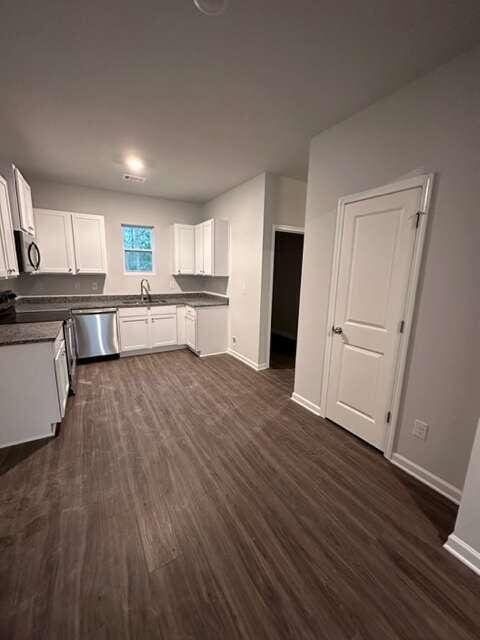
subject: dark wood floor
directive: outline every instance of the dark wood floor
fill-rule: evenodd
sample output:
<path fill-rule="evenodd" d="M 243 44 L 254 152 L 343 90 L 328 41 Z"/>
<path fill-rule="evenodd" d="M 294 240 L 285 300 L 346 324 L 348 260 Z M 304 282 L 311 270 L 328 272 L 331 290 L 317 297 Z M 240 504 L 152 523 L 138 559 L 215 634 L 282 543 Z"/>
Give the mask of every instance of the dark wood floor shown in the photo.
<path fill-rule="evenodd" d="M 441 548 L 454 523 L 455 510 L 450 503 L 389 464 L 377 452 L 339 428 L 317 418 L 289 400 L 293 372 L 280 369 L 257 374 L 227 355 L 200 360 L 186 351 L 180 351 L 80 366 L 78 395 L 69 401 L 67 418 L 57 439 L 15 448 L 0 453 L 1 520 L 0 639 L 144 639 L 253 640 L 478 639 L 480 635 L 480 580 Z"/>

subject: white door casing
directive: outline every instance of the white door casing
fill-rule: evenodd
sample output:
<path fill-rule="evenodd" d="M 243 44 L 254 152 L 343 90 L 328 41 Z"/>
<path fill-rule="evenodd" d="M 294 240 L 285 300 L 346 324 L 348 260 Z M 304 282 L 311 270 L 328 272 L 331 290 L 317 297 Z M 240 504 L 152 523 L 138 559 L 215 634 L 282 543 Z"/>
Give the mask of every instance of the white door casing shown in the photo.
<path fill-rule="evenodd" d="M 330 301 L 329 318 L 322 403 L 325 416 L 390 455 L 393 442 L 393 429 L 389 430 L 388 422 L 396 417 L 403 374 L 425 227 L 420 211 L 426 213 L 430 196 L 432 176 L 420 177 L 340 200 Z"/>

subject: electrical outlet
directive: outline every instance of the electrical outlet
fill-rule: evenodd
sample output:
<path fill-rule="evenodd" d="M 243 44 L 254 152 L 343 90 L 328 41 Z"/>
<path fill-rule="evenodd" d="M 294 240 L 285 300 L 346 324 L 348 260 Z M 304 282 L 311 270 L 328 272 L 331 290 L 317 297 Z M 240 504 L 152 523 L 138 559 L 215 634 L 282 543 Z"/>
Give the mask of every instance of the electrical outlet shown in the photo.
<path fill-rule="evenodd" d="M 98 289 L 98 282 L 94 281 L 93 283 L 92 281 L 91 287 L 93 291 L 99 290 Z"/>
<path fill-rule="evenodd" d="M 424 422 L 419 420 L 415 420 L 414 422 L 414 426 L 412 432 L 413 435 L 418 438 L 424 440 L 428 439 L 427 438 L 429 426 L 428 424 Z"/>
<path fill-rule="evenodd" d="M 74 284 L 74 288 L 77 290 L 81 289 L 80 288 L 80 282 L 78 281 L 77 280 Z"/>
<path fill-rule="evenodd" d="M 170 280 L 170 289 L 172 289 L 172 291 L 175 287 L 175 282 L 172 277 Z"/>

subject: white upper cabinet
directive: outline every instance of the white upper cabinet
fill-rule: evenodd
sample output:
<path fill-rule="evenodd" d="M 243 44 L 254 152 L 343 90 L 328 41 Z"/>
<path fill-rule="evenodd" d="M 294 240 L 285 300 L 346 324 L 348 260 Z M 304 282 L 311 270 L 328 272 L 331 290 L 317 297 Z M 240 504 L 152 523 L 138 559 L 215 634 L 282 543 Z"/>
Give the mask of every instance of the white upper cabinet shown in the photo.
<path fill-rule="evenodd" d="M 77 213 L 73 213 L 72 218 L 76 269 L 76 273 L 85 274 L 107 273 L 107 264 L 104 216 Z"/>
<path fill-rule="evenodd" d="M 195 274 L 195 228 L 193 225 L 177 224 L 173 224 L 173 275 Z"/>
<path fill-rule="evenodd" d="M 16 254 L 13 228 L 7 182 L 0 175 L 0 277 L 7 278 L 13 277 L 18 275 L 18 266 Z"/>
<path fill-rule="evenodd" d="M 229 225 L 228 221 L 211 219 L 195 226 L 195 252 L 196 256 L 195 267 L 195 272 L 197 275 L 218 276 L 229 276 Z"/>
<path fill-rule="evenodd" d="M 66 212 L 42 209 L 34 209 L 34 216 L 36 231 L 36 237 L 38 244 L 41 248 L 41 259 L 39 271 L 42 273 L 75 273 L 75 266 L 74 245 L 72 223 L 72 215 Z"/>
<path fill-rule="evenodd" d="M 35 236 L 35 229 L 32 199 L 31 190 L 29 185 L 19 170 L 16 167 L 14 171 L 17 195 L 19 222 L 20 229 L 29 234 Z"/>
<path fill-rule="evenodd" d="M 195 274 L 202 275 L 204 272 L 204 251 L 203 228 L 203 224 L 195 225 Z"/>

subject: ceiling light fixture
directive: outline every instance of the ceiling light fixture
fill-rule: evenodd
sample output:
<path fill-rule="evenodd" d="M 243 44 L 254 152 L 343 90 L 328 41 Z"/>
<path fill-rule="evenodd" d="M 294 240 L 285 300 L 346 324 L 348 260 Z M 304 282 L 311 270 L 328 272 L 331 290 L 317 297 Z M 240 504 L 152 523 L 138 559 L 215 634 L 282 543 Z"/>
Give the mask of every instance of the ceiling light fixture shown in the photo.
<path fill-rule="evenodd" d="M 132 172 L 137 173 L 143 170 L 145 166 L 142 160 L 139 158 L 135 156 L 130 156 L 126 158 L 125 162 L 127 166 Z"/>
<path fill-rule="evenodd" d="M 224 13 L 227 7 L 227 0 L 192 0 L 199 11 L 206 15 L 213 16 L 220 15 Z"/>

